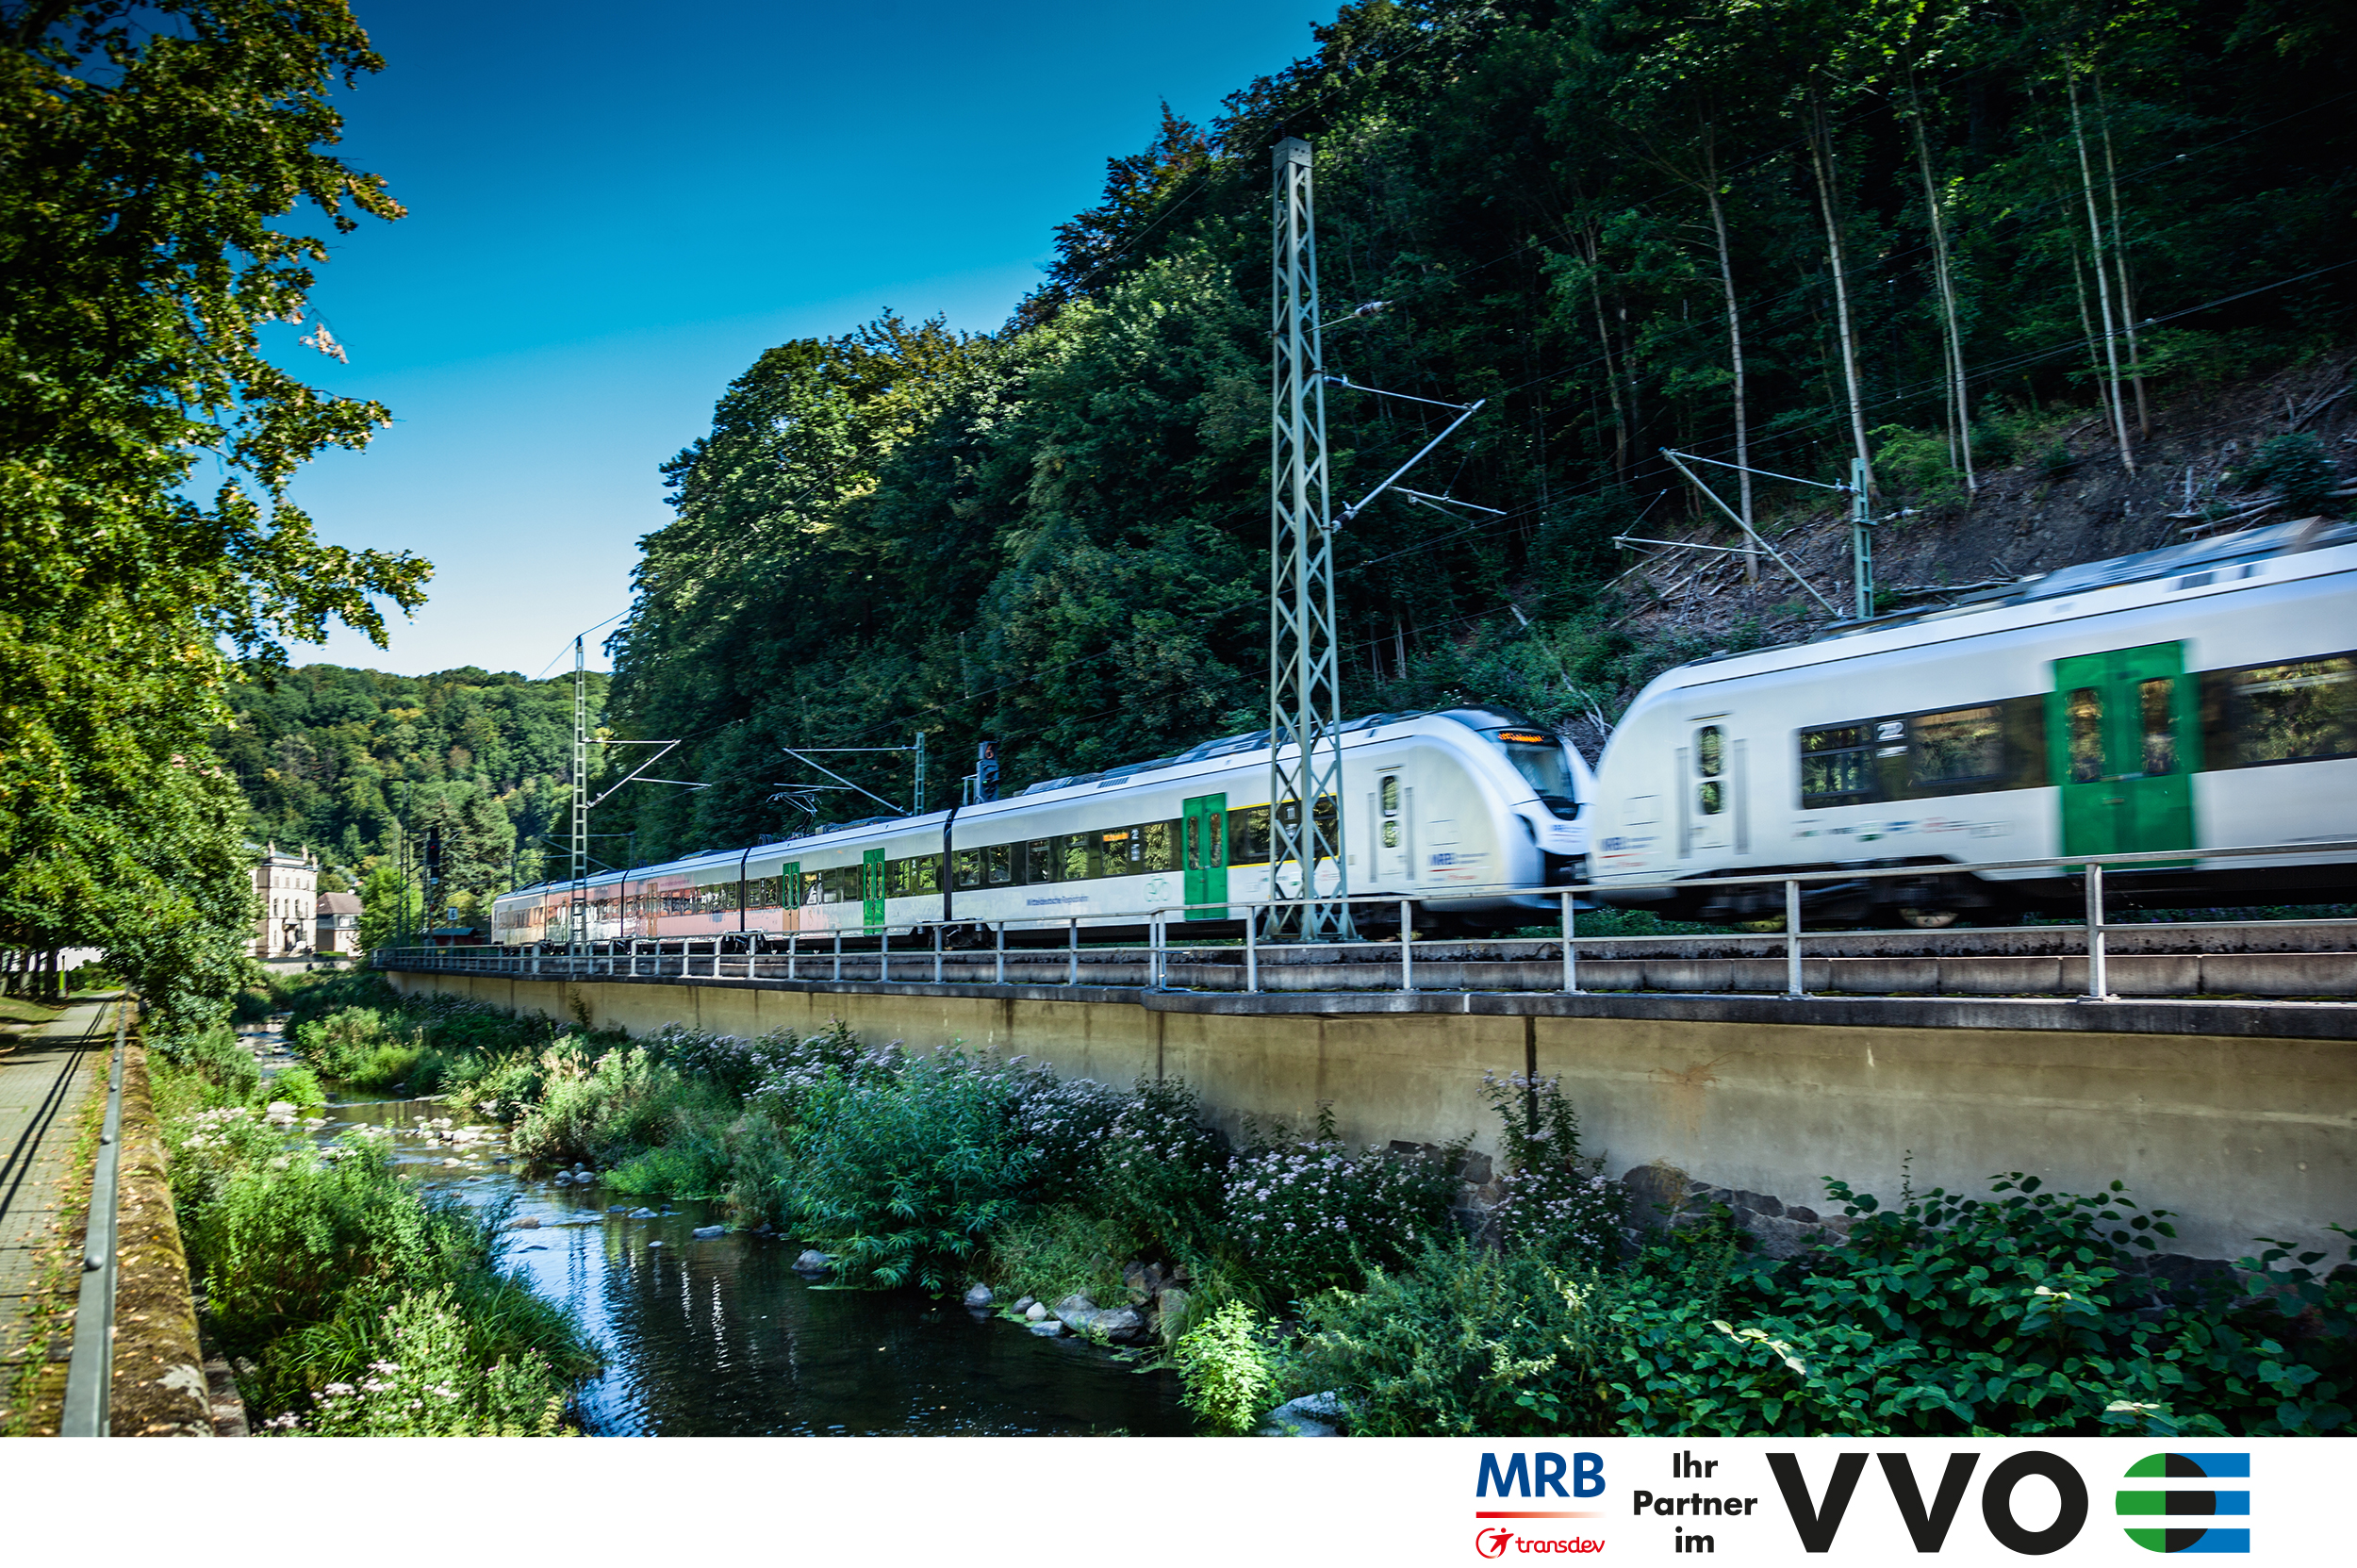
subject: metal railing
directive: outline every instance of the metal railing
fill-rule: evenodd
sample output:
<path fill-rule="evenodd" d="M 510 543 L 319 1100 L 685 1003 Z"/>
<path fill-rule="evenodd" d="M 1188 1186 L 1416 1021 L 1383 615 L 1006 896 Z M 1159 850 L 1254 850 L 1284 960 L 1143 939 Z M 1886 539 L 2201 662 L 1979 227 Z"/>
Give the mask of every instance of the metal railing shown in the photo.
<path fill-rule="evenodd" d="M 60 1429 L 63 1436 L 108 1436 L 118 1265 L 117 1231 L 122 1113 L 127 1027 L 133 1001 L 127 993 L 117 1000 L 118 1023 L 109 1069 L 109 1086 L 93 1174 Z"/>
<path fill-rule="evenodd" d="M 2357 853 L 2357 839 L 2301 844 L 2128 852 L 1974 863 L 1943 863 L 1479 892 L 1458 891 L 1408 900 L 1392 894 L 1161 905 L 1129 912 L 998 922 L 934 921 L 814 933 L 733 933 L 710 937 L 624 938 L 580 945 L 585 949 L 387 949 L 373 956 L 376 966 L 576 978 L 733 978 L 838 982 L 943 983 L 949 962 L 969 970 L 989 957 L 992 984 L 1006 985 L 1010 957 L 1036 969 L 1048 953 L 1063 955 L 1063 985 L 1081 984 L 1083 923 L 1146 925 L 1147 944 L 1096 944 L 1088 949 L 1093 964 L 1143 957 L 1149 989 L 1169 989 L 1172 924 L 1204 920 L 1203 908 L 1223 909 L 1225 920 L 1243 920 L 1243 991 L 1262 991 L 1264 912 L 1315 903 L 1396 911 L 1397 935 L 1352 942 L 1286 943 L 1280 951 L 1368 955 L 1395 949 L 1399 992 L 1417 991 L 1414 917 L 1419 904 L 1506 896 L 1554 898 L 1559 921 L 1560 994 L 1579 995 L 1580 944 L 1691 942 L 1692 936 L 1579 936 L 1575 905 L 1597 895 L 1771 886 L 1781 890 L 1783 931 L 1725 939 L 1782 946 L 1785 985 L 1781 997 L 1805 999 L 1804 943 L 1860 934 L 1849 929 L 1808 932 L 1804 925 L 1804 887 L 1880 880 L 1943 881 L 1998 871 L 2071 869 L 2084 876 L 2084 918 L 2051 929 L 2083 931 L 2086 1001 L 2110 1000 L 2107 935 L 2152 928 L 2106 921 L 2105 872 L 2191 862 Z M 1008 947 L 1008 933 L 1061 929 L 1067 939 L 1059 947 Z M 994 935 L 990 949 L 949 949 L 948 933 L 966 934 L 986 924 Z M 1953 927 L 1894 933 L 1927 939 L 2021 929 Z M 896 958 L 895 930 L 916 941 Z M 923 972 L 914 978 L 893 971 L 913 959 Z M 846 956 L 872 975 L 845 976 Z M 2290 924 L 2357 926 L 2350 921 L 2283 922 Z"/>

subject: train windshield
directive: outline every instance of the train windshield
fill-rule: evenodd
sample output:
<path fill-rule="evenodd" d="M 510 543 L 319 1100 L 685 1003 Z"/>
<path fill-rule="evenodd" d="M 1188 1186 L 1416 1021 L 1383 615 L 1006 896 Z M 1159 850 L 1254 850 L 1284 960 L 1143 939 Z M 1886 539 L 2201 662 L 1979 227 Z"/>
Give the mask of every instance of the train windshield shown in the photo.
<path fill-rule="evenodd" d="M 1562 744 L 1553 736 L 1538 731 L 1506 730 L 1492 733 L 1520 774 L 1532 785 L 1541 803 L 1558 817 L 1573 818 L 1578 814 L 1575 787 Z"/>

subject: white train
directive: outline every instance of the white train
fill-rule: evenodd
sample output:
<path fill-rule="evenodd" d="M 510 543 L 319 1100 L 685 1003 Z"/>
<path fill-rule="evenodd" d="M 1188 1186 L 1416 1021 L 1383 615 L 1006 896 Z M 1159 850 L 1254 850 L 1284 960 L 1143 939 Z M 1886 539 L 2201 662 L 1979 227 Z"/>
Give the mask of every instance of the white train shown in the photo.
<path fill-rule="evenodd" d="M 792 839 L 594 877 L 587 884 L 587 942 L 721 937 L 745 945 L 892 932 L 946 921 L 961 942 L 1005 925 L 1011 941 L 1065 941 L 1075 920 L 1095 939 L 1125 939 L 1159 910 L 1182 938 L 1239 930 L 1243 913 L 1230 905 L 1269 897 L 1269 754 L 1265 733 L 1213 741 L 1174 755 L 1094 775 L 1040 782 L 1014 797 L 915 817 L 871 818 Z M 1342 737 L 1348 891 L 1415 901 L 1419 926 L 1519 927 L 1556 906 L 1527 890 L 1569 883 L 1588 850 L 1579 810 L 1593 782 L 1583 761 L 1553 734 L 1500 711 L 1462 709 L 1442 713 L 1370 716 L 1344 725 Z M 572 885 L 561 883 L 517 890 L 495 902 L 493 941 L 509 946 L 568 941 Z M 1396 913 L 1361 908 L 1362 924 L 1396 926 Z M 1327 862 L 1318 891 L 1332 891 L 1339 879 Z"/>
<path fill-rule="evenodd" d="M 1941 864 L 2351 840 L 2357 828 L 2357 527 L 2309 520 L 2054 571 L 1941 610 L 1872 622 L 1807 643 L 1699 660 L 1651 682 L 1622 718 L 1598 767 L 1590 873 L 1608 901 L 1691 918 L 1741 920 L 1782 914 L 1781 889 L 1681 891 L 1663 881 L 1779 870 L 1924 865 L 1926 877 L 1826 884 L 1807 894 L 1808 919 L 1937 926 L 2072 900 L 2078 881 L 2063 870 L 1939 875 Z M 2357 867 L 2347 855 L 2218 858 L 2195 853 L 2106 880 L 2129 899 L 2159 905 L 2357 897 Z"/>

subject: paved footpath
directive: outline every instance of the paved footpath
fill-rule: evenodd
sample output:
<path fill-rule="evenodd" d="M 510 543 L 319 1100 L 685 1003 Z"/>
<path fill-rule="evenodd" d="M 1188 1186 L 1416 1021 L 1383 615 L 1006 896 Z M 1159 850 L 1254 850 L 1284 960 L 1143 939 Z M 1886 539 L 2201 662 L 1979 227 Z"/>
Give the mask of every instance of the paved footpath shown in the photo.
<path fill-rule="evenodd" d="M 0 1054 L 0 1389 L 14 1381 L 29 1294 L 34 1290 L 36 1255 L 56 1224 L 79 1109 L 87 1094 L 105 1085 L 118 1008 L 112 998 L 74 1003 L 51 1023 L 17 1035 Z"/>

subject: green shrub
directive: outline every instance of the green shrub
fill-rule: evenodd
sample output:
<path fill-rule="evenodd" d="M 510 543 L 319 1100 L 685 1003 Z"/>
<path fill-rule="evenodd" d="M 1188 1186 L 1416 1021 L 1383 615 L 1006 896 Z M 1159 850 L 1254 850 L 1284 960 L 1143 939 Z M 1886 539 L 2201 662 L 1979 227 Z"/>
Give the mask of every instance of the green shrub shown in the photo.
<path fill-rule="evenodd" d="M 262 1082 L 258 1063 L 229 1025 L 218 1024 L 193 1032 L 159 1033 L 148 1039 L 156 1106 L 159 1115 L 170 1119 L 197 1112 L 252 1103 Z"/>
<path fill-rule="evenodd" d="M 1376 1148 L 1354 1153 L 1337 1138 L 1330 1110 L 1321 1107 L 1314 1138 L 1301 1141 L 1279 1123 L 1265 1131 L 1250 1126 L 1250 1141 L 1228 1170 L 1222 1213 L 1224 1244 L 1252 1267 L 1278 1301 L 1305 1296 L 1331 1287 L 1358 1286 L 1370 1267 L 1395 1266 L 1413 1255 L 1445 1225 L 1461 1144 L 1436 1155 L 1393 1156 Z"/>
<path fill-rule="evenodd" d="M 1026 1295 L 1052 1302 L 1077 1291 L 1102 1306 L 1119 1305 L 1128 1298 L 1120 1268 L 1129 1256 L 1129 1238 L 1122 1226 L 1073 1205 L 1055 1205 L 1037 1210 L 992 1233 L 985 1257 L 977 1260 L 978 1272 L 987 1277 L 999 1296 L 1011 1301 Z"/>
<path fill-rule="evenodd" d="M 2250 460 L 2237 470 L 2234 478 L 2246 487 L 2265 489 L 2272 493 L 2287 510 L 2310 515 L 2336 510 L 2332 493 L 2339 481 L 2335 468 L 2321 440 L 2313 432 L 2298 431 L 2277 435 L 2259 446 Z"/>
<path fill-rule="evenodd" d="M 326 1096 L 318 1077 L 309 1067 L 298 1065 L 282 1069 L 270 1081 L 269 1093 L 272 1100 L 287 1102 L 305 1111 L 321 1109 L 326 1102 Z"/>
<path fill-rule="evenodd" d="M 1885 425 L 1872 431 L 1873 470 L 1878 486 L 1920 506 L 1935 506 L 1963 500 L 1962 475 L 1952 461 L 1948 440 L 1938 432 L 1918 431 L 1900 425 Z"/>
<path fill-rule="evenodd" d="M 839 1259 L 841 1275 L 849 1281 L 942 1290 L 963 1282 L 964 1264 L 983 1237 L 1019 1213 L 1035 1170 L 1032 1153 L 1017 1135 L 1014 1115 L 1021 1093 L 1020 1074 L 949 1048 L 928 1057 L 907 1059 L 888 1077 L 852 1079 L 831 1067 L 809 1089 L 795 1144 L 797 1221 Z"/>
<path fill-rule="evenodd" d="M 1266 1352 L 1260 1341 L 1255 1315 L 1238 1301 L 1222 1308 L 1178 1341 L 1175 1357 L 1182 1380 L 1184 1404 L 1205 1426 L 1221 1434 L 1241 1435 L 1252 1431 L 1272 1404 L 1269 1397 L 1275 1382 Z"/>
<path fill-rule="evenodd" d="M 1128 1230 L 1139 1250 L 1181 1259 L 1210 1251 L 1219 1231 L 1229 1156 L 1226 1138 L 1204 1123 L 1198 1099 L 1181 1080 L 1141 1080 L 1097 1138 L 1098 1152 L 1082 1186 L 1087 1205 Z"/>
<path fill-rule="evenodd" d="M 623 1162 L 609 1174 L 606 1184 L 616 1192 L 630 1196 L 701 1198 L 720 1196 L 730 1174 L 724 1152 L 717 1145 L 700 1142 L 669 1144 L 643 1151 Z"/>
<path fill-rule="evenodd" d="M 664 1143 L 683 1100 L 712 1098 L 711 1092 L 684 1085 L 677 1074 L 637 1048 L 611 1050 L 585 1065 L 578 1056 L 555 1045 L 542 1055 L 543 1098 L 518 1123 L 510 1144 L 517 1155 L 545 1163 L 587 1162 L 605 1168 Z"/>
<path fill-rule="evenodd" d="M 307 1419 L 290 1411 L 264 1424 L 264 1431 L 323 1436 L 547 1436 L 558 1432 L 567 1397 L 567 1384 L 537 1350 L 483 1364 L 448 1285 L 430 1292 L 406 1292 L 386 1312 L 383 1354 L 352 1381 L 329 1381 L 313 1397 L 313 1412 Z"/>
<path fill-rule="evenodd" d="M 1604 1176 L 1601 1160 L 1582 1156 L 1576 1110 L 1562 1091 L 1560 1077 L 1533 1080 L 1518 1074 L 1501 1078 L 1485 1071 L 1482 1091 L 1500 1119 L 1504 1195 L 1494 1210 L 1502 1245 L 1561 1262 L 1602 1265 L 1618 1256 L 1621 1230 L 1626 1222 L 1626 1189 Z"/>
<path fill-rule="evenodd" d="M 1598 1332 L 1591 1301 L 1600 1288 L 1593 1277 L 1563 1270 L 1540 1258 L 1430 1241 L 1410 1272 L 1376 1271 L 1363 1293 L 1331 1292 L 1304 1304 L 1305 1335 L 1286 1367 L 1286 1387 L 1301 1392 L 1333 1390 L 1343 1394 L 1353 1430 L 1371 1435 L 1520 1435 L 1564 1430 L 1607 1430 L 1593 1374 Z"/>

